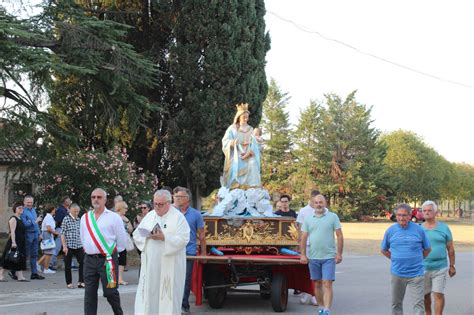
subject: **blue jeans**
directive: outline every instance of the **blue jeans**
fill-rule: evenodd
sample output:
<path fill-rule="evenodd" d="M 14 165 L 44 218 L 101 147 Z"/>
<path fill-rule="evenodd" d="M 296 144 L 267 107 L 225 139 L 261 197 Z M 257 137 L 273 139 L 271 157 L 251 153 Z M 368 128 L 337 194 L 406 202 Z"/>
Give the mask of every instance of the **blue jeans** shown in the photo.
<path fill-rule="evenodd" d="M 194 261 L 192 260 L 187 260 L 186 263 L 186 276 L 184 292 L 182 304 L 183 309 L 188 309 L 190 308 L 189 301 L 189 297 L 191 289 L 192 274 L 193 270 Z"/>
<path fill-rule="evenodd" d="M 38 249 L 38 245 L 39 241 L 38 234 L 36 233 L 27 232 L 25 235 L 26 237 L 25 248 L 26 256 L 31 258 L 30 259 L 30 263 L 31 271 L 32 275 L 37 273 L 37 267 Z"/>

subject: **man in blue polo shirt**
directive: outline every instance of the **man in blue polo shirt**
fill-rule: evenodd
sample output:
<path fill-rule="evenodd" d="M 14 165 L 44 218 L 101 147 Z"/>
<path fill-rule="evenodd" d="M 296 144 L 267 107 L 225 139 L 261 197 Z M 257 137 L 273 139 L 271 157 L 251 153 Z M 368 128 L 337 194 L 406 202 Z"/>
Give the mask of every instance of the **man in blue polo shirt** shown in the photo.
<path fill-rule="evenodd" d="M 191 194 L 188 188 L 178 186 L 173 191 L 174 206 L 182 212 L 186 219 L 190 228 L 190 238 L 186 248 L 186 255 L 195 257 L 198 252 L 197 247 L 197 239 L 199 239 L 200 245 L 200 255 L 206 255 L 206 244 L 204 228 L 204 222 L 201 213 L 197 210 L 191 207 L 190 206 L 190 198 Z M 186 277 L 185 286 L 182 304 L 182 312 L 186 314 L 189 313 L 190 308 L 189 301 L 189 297 L 191 288 L 191 284 L 194 261 L 190 260 L 187 260 L 186 265 Z"/>
<path fill-rule="evenodd" d="M 324 196 L 318 195 L 313 198 L 314 214 L 307 216 L 304 220 L 301 230 L 300 250 L 301 252 L 301 263 L 309 265 L 310 277 L 314 284 L 314 293 L 319 304 L 324 306 L 318 310 L 318 314 L 325 315 L 329 315 L 333 297 L 333 281 L 335 281 L 335 265 L 342 261 L 343 243 L 343 236 L 340 222 L 338 216 L 325 208 L 326 202 Z M 307 243 L 309 238 L 309 254 L 306 253 Z M 336 247 L 335 238 L 335 234 L 337 238 L 337 250 Z"/>
<path fill-rule="evenodd" d="M 424 299 L 424 270 L 423 259 L 431 252 L 431 247 L 425 232 L 422 227 L 415 223 L 411 222 L 409 216 L 412 210 L 410 206 L 402 203 L 395 208 L 397 222 L 388 228 L 384 236 L 381 246 L 381 251 L 384 256 L 391 260 L 391 270 L 392 278 L 391 282 L 392 292 L 392 315 L 403 315 L 403 301 L 405 294 L 406 288 L 410 286 L 411 299 L 414 303 L 413 308 L 414 314 L 419 315 L 425 314 Z"/>

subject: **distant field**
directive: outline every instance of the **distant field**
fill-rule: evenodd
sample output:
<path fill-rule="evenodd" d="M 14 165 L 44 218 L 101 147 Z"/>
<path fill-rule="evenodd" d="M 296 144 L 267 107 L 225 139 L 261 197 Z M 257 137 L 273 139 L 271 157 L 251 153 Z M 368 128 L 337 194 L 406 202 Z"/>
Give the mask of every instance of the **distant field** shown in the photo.
<path fill-rule="evenodd" d="M 345 247 L 344 252 L 349 254 L 358 255 L 374 255 L 380 253 L 380 243 L 383 237 L 385 230 L 394 223 L 386 221 L 388 222 L 362 223 L 353 223 L 343 222 L 342 226 L 345 242 Z M 461 251 L 474 250 L 474 226 L 472 221 L 462 221 L 446 220 L 452 232 L 456 251 Z"/>

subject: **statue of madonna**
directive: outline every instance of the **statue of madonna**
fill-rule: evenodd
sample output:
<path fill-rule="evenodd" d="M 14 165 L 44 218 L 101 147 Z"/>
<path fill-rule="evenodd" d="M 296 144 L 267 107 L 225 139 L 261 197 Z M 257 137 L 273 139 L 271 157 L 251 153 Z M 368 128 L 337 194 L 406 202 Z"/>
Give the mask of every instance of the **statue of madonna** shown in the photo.
<path fill-rule="evenodd" d="M 222 140 L 222 147 L 225 157 L 225 159 L 222 185 L 229 189 L 241 188 L 245 190 L 249 188 L 261 188 L 260 161 L 260 148 L 253 133 L 253 128 L 248 123 L 249 117 L 248 104 L 237 104 L 237 112 L 234 118 L 233 124 L 229 126 Z"/>

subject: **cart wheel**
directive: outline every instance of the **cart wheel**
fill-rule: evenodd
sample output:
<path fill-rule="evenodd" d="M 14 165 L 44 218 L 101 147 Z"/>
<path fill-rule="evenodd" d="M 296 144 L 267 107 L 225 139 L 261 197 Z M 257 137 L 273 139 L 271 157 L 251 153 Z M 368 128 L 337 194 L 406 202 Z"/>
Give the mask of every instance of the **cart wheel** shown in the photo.
<path fill-rule="evenodd" d="M 260 295 L 263 300 L 269 300 L 271 297 L 271 292 L 268 291 L 270 291 L 268 285 L 260 285 Z"/>
<path fill-rule="evenodd" d="M 271 301 L 272 307 L 275 312 L 283 312 L 287 309 L 288 295 L 288 289 L 286 276 L 282 274 L 274 274 L 271 285 Z"/>
<path fill-rule="evenodd" d="M 222 308 L 226 297 L 227 292 L 226 288 L 212 288 L 210 289 L 205 289 L 204 292 L 207 297 L 208 303 L 211 308 L 217 309 Z M 216 270 L 211 270 L 214 271 L 209 274 L 206 280 L 206 286 L 221 285 L 225 284 L 225 279 L 224 275 Z"/>

